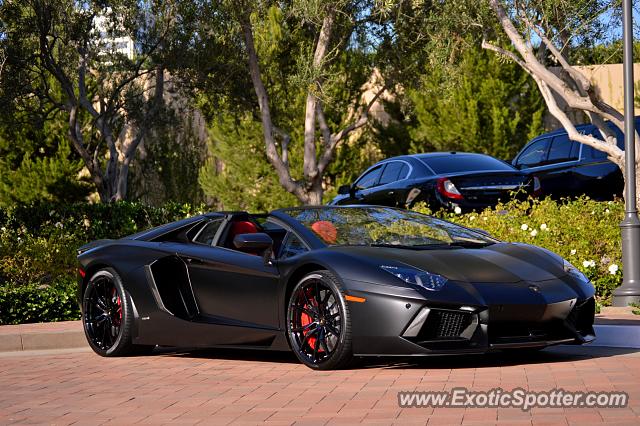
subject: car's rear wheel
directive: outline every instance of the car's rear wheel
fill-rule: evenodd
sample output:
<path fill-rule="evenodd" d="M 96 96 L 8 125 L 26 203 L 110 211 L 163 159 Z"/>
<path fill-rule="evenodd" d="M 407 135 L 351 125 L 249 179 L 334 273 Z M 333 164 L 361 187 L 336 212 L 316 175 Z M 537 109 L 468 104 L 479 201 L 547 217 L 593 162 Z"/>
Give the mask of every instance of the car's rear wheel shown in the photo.
<path fill-rule="evenodd" d="M 151 347 L 133 345 L 131 340 L 133 320 L 133 312 L 131 298 L 125 290 L 118 274 L 111 268 L 105 268 L 95 273 L 90 279 L 84 291 L 82 317 L 85 334 L 89 344 L 96 353 L 102 356 L 121 356 L 149 351 Z"/>
<path fill-rule="evenodd" d="M 350 364 L 353 358 L 351 343 L 351 327 L 349 310 L 344 297 L 342 288 L 337 278 L 328 271 L 317 271 L 304 276 L 294 288 L 289 299 L 287 313 L 287 329 L 289 341 L 292 349 L 299 360 L 312 369 L 324 370 L 344 368 Z"/>

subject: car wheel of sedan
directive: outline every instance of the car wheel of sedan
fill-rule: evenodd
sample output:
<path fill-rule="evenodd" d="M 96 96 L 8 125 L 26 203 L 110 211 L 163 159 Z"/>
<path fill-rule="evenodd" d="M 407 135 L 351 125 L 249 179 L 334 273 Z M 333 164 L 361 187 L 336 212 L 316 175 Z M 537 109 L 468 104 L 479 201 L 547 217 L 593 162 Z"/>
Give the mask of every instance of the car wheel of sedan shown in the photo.
<path fill-rule="evenodd" d="M 324 370 L 344 368 L 350 364 L 353 358 L 351 343 L 351 328 L 349 310 L 344 297 L 342 288 L 336 277 L 328 271 L 316 271 L 305 276 L 294 288 L 289 299 L 287 314 L 287 328 L 289 341 L 292 349 L 300 361 L 312 369 Z"/>
<path fill-rule="evenodd" d="M 113 268 L 105 268 L 95 273 L 88 282 L 83 297 L 83 313 L 82 317 L 85 334 L 92 349 L 101 356 L 120 356 L 138 353 L 142 350 L 148 350 L 148 347 L 136 346 L 131 343 L 131 332 L 133 320 L 132 303 L 130 297 L 124 290 L 121 279 Z"/>

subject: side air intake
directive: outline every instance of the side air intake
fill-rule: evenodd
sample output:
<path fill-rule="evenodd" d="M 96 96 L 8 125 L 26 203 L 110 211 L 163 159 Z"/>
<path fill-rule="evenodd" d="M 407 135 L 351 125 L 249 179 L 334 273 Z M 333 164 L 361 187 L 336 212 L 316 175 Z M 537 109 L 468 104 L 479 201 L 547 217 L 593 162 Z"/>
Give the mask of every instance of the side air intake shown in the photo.
<path fill-rule="evenodd" d="M 150 282 L 154 296 L 160 307 L 177 317 L 187 320 L 192 320 L 199 314 L 199 310 L 192 289 L 186 264 L 176 256 L 169 256 L 158 260 L 151 264 L 149 268 Z"/>

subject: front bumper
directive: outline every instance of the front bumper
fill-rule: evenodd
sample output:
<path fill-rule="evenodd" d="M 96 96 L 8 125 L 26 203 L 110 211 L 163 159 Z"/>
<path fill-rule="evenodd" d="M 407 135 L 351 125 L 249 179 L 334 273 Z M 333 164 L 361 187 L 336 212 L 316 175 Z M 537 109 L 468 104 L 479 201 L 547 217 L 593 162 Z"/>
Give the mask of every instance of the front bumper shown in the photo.
<path fill-rule="evenodd" d="M 403 289 L 403 291 L 381 293 L 366 291 L 352 293 L 366 298 L 366 303 L 350 303 L 349 307 L 352 317 L 353 349 L 356 356 L 381 356 L 480 353 L 516 348 L 536 348 L 559 344 L 582 344 L 592 342 L 595 337 L 593 326 L 595 303 L 593 296 L 584 298 L 572 297 L 551 303 L 541 303 L 537 300 L 530 303 L 498 304 L 482 304 L 466 296 L 448 300 L 430 300 Z"/>

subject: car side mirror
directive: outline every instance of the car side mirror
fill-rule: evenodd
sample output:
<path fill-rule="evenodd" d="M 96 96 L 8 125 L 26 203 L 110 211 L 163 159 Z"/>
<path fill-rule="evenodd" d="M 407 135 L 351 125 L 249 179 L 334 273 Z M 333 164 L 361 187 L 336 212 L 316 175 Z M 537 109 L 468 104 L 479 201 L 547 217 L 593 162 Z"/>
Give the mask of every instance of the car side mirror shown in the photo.
<path fill-rule="evenodd" d="M 343 195 L 347 195 L 351 194 L 351 191 L 352 185 L 343 185 L 338 188 L 338 194 Z"/>
<path fill-rule="evenodd" d="M 233 244 L 236 248 L 240 249 L 257 250 L 265 250 L 273 247 L 273 241 L 271 237 L 265 233 L 249 233 L 247 234 L 239 234 L 235 236 L 233 240 Z"/>
<path fill-rule="evenodd" d="M 236 248 L 243 250 L 251 250 L 261 252 L 264 259 L 265 263 L 269 263 L 269 259 L 273 251 L 273 240 L 267 233 L 250 233 L 248 234 L 239 234 L 234 237 L 233 244 Z"/>

